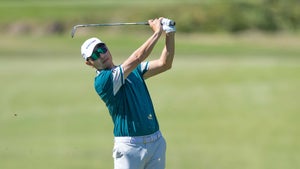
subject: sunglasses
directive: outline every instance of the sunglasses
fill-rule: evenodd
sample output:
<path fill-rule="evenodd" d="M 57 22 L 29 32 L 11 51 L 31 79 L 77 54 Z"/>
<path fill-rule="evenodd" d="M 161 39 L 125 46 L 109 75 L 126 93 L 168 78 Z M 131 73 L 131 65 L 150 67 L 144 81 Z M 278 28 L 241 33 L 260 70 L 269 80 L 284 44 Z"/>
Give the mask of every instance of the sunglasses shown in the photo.
<path fill-rule="evenodd" d="M 105 54 L 107 51 L 108 50 L 106 46 L 104 45 L 106 44 L 101 44 L 100 46 L 96 46 L 92 54 L 89 58 L 93 61 L 97 60 L 100 56 L 100 54 Z"/>

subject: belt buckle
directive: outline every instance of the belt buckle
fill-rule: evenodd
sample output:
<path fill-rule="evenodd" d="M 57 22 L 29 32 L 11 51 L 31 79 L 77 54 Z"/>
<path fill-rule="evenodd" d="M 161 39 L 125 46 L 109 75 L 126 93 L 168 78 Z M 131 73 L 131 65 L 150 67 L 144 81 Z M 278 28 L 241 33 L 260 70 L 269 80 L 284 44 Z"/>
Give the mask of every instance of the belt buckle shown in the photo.
<path fill-rule="evenodd" d="M 132 139 L 131 137 L 129 142 L 131 143 L 135 143 L 136 141 L 136 139 L 132 137 Z"/>

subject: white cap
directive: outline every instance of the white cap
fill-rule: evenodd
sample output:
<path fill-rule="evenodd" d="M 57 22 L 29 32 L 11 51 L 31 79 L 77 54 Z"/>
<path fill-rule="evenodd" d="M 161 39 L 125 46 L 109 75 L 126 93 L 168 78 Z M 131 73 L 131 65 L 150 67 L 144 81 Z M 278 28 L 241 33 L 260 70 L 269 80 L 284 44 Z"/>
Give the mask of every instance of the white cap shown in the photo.
<path fill-rule="evenodd" d="M 100 39 L 93 37 L 95 38 L 91 38 L 87 40 L 82 44 L 81 49 L 81 54 L 84 59 L 87 60 L 87 58 L 91 56 L 94 49 L 97 44 L 103 43 Z"/>

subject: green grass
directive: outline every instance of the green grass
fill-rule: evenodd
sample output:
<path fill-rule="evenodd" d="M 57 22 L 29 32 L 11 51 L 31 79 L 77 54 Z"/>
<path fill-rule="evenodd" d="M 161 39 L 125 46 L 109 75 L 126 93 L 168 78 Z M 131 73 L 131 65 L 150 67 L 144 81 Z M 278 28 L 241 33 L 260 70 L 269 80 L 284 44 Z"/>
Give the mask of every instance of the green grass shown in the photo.
<path fill-rule="evenodd" d="M 43 1 L 29 0 L 25 2 L 16 0 L 5 0 L 1 3 L 0 12 L 1 19 L 0 36 L 0 169 L 51 169 L 55 168 L 62 169 L 104 169 L 113 168 L 112 149 L 113 145 L 112 124 L 106 108 L 95 92 L 93 86 L 95 71 L 85 65 L 80 55 L 80 45 L 87 37 L 98 36 L 108 44 L 116 63 L 120 63 L 150 36 L 151 32 L 148 27 L 122 27 L 122 31 L 117 28 L 80 29 L 72 40 L 68 31 L 74 23 L 88 22 L 137 21 L 138 16 L 141 20 L 158 15 L 155 6 L 159 2 L 161 10 L 167 6 L 169 10 L 185 4 L 178 13 L 166 13 L 166 17 L 190 17 L 184 10 L 198 4 L 189 12 L 198 11 L 199 2 L 194 0 L 158 1 L 141 1 L 133 0 L 121 2 L 115 0 L 107 1 L 90 0 L 84 1 Z M 183 34 L 179 31 L 176 36 L 176 55 L 173 67 L 170 71 L 148 80 L 148 85 L 159 119 L 161 129 L 167 140 L 167 169 L 293 169 L 300 168 L 299 106 L 300 66 L 299 35 L 277 34 L 264 35 L 255 33 L 234 35 L 218 34 Z M 64 34 L 51 36 L 43 31 L 54 21 L 60 21 L 68 26 Z M 12 24 L 21 22 L 33 27 L 33 32 L 16 34 L 9 32 L 4 34 L 2 30 L 10 30 Z M 153 54 L 152 59 L 159 55 L 164 41 L 160 40 Z M 211 3 L 211 1 L 201 1 L 201 3 Z M 150 10 L 144 13 L 144 9 Z"/>
<path fill-rule="evenodd" d="M 286 35 L 277 36 L 257 36 L 197 35 L 189 36 L 178 33 L 177 38 L 176 56 L 172 70 L 147 81 L 155 105 L 161 128 L 167 140 L 167 168 L 178 169 L 186 168 L 225 169 L 295 169 L 300 167 L 299 118 L 300 73 L 299 42 L 298 38 Z M 0 41 L 0 106 L 0 168 L 11 169 L 41 168 L 45 169 L 60 168 L 64 169 L 85 168 L 98 168 L 105 169 L 113 167 L 113 161 L 111 156 L 113 141 L 111 120 L 105 107 L 93 89 L 94 70 L 85 65 L 79 54 L 79 48 L 86 35 L 78 35 L 74 40 L 67 36 L 13 36 L 3 35 Z M 118 64 L 148 37 L 148 33 L 137 36 L 133 34 L 122 35 L 110 33 L 106 33 L 102 36 L 109 44 Z M 161 49 L 162 39 L 153 53 L 157 55 Z"/>

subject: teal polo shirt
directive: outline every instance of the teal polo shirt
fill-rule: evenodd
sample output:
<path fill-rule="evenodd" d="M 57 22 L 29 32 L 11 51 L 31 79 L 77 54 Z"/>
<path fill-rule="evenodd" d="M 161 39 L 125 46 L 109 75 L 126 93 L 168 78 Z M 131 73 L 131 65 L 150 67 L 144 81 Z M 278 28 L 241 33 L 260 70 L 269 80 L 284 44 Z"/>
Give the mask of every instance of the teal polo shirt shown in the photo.
<path fill-rule="evenodd" d="M 95 78 L 94 86 L 96 91 L 100 97 L 106 105 L 108 109 L 114 125 L 114 136 L 139 136 L 148 135 L 153 133 L 159 130 L 159 125 L 155 113 L 152 101 L 148 91 L 147 87 L 143 78 L 143 74 L 148 70 L 148 62 L 143 62 L 137 66 L 137 68 L 132 71 L 126 79 L 124 77 L 124 72 L 121 64 L 120 65 L 109 70 L 105 70 L 97 71 L 97 75 Z"/>

